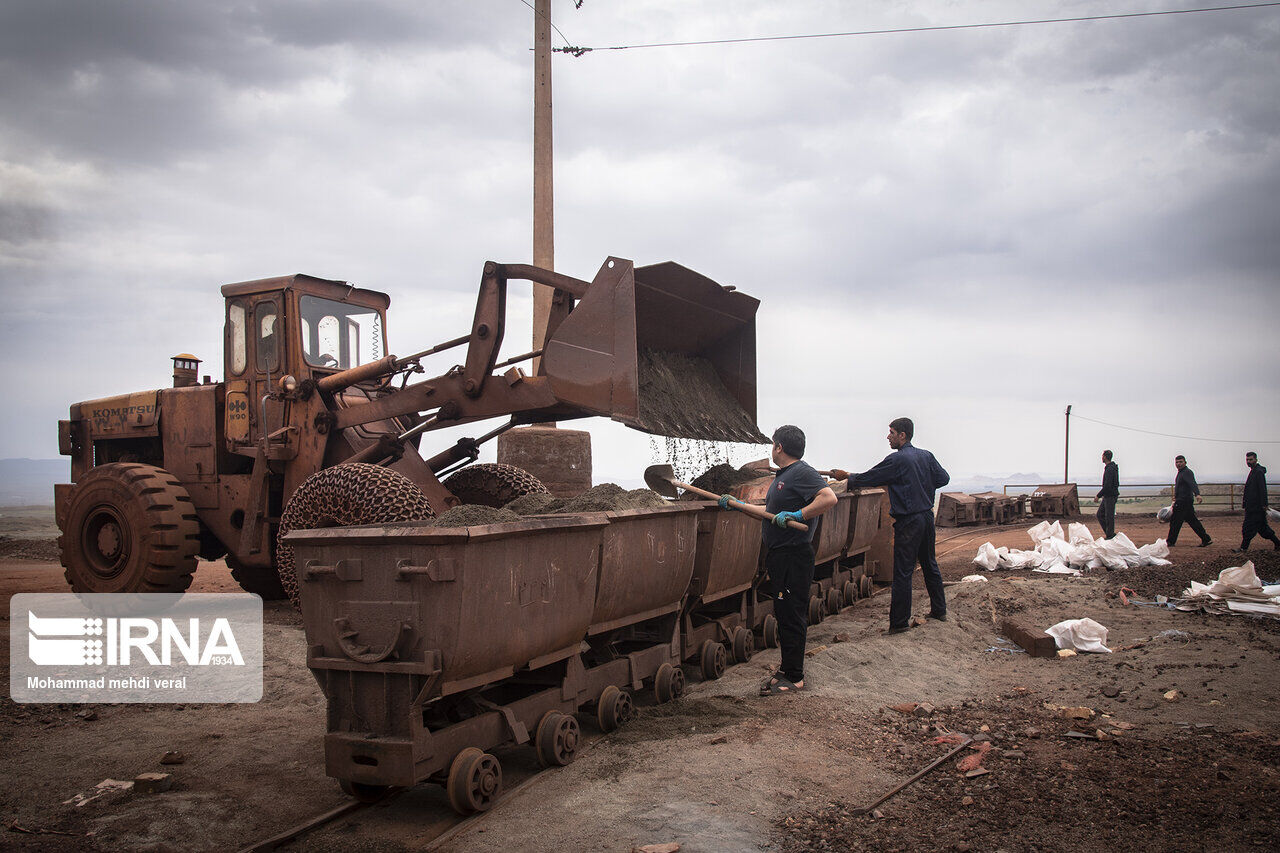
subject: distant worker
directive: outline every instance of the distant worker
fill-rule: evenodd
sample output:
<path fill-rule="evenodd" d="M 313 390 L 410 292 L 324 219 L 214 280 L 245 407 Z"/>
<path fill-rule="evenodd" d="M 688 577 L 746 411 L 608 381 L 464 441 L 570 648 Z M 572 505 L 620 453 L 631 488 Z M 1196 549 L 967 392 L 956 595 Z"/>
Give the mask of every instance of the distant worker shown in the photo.
<path fill-rule="evenodd" d="M 911 445 L 915 426 L 910 418 L 897 418 L 890 423 L 887 439 L 894 452 L 873 468 L 863 473 L 851 475 L 843 470 L 832 470 L 832 476 L 841 479 L 848 478 L 848 490 L 864 487 L 887 486 L 890 500 L 890 512 L 894 519 L 894 564 L 888 634 L 906 632 L 910 626 L 913 578 L 916 563 L 920 565 L 931 604 L 930 618 L 945 622 L 947 608 L 943 584 L 935 553 L 934 498 L 936 491 L 949 483 L 949 475 L 938 463 L 932 453 Z"/>
<path fill-rule="evenodd" d="M 1242 544 L 1238 551 L 1247 551 L 1254 536 L 1259 534 L 1263 539 L 1272 541 L 1274 550 L 1280 550 L 1280 539 L 1267 521 L 1268 493 L 1265 476 L 1267 468 L 1258 463 L 1256 452 L 1251 451 L 1246 454 L 1245 461 L 1250 470 L 1245 484 L 1243 499 L 1244 518 L 1242 526 Z"/>
<path fill-rule="evenodd" d="M 1113 453 L 1109 449 L 1103 451 L 1102 456 L 1104 467 L 1101 491 L 1096 495 L 1099 505 L 1096 517 L 1102 529 L 1105 539 L 1112 539 L 1115 535 L 1115 509 L 1119 493 L 1118 465 L 1113 461 Z"/>
<path fill-rule="evenodd" d="M 769 488 L 764 510 L 776 516 L 772 522 L 764 520 L 762 536 L 766 551 L 765 560 L 778 628 L 781 664 L 777 672 L 761 684 L 760 695 L 780 694 L 804 689 L 804 665 L 809 597 L 815 569 L 812 540 L 816 527 L 812 522 L 837 503 L 837 498 L 824 477 L 802 459 L 807 441 L 802 430 L 794 425 L 783 425 L 774 432 L 771 459 L 779 470 Z M 788 520 L 808 524 L 806 531 L 787 527 Z M 720 507 L 729 508 L 730 495 L 720 497 Z"/>
<path fill-rule="evenodd" d="M 1174 499 L 1167 541 L 1168 546 L 1174 546 L 1183 523 L 1187 523 L 1201 539 L 1200 547 L 1207 547 L 1212 541 L 1195 513 L 1194 504 L 1203 502 L 1199 488 L 1192 470 L 1187 467 L 1185 456 L 1179 455 L 1174 458 L 1177 471 L 1174 487 Z"/>

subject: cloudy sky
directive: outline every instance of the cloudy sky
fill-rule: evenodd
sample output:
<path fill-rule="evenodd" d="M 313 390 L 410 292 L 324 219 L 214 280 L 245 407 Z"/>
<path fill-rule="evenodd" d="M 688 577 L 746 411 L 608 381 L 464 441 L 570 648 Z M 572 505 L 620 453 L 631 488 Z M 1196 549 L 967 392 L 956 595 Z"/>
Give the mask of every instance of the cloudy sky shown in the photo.
<path fill-rule="evenodd" d="M 1125 474 L 1171 475 L 1171 456 L 1184 452 L 1203 479 L 1240 472 L 1244 441 L 1280 465 L 1280 6 L 1267 8 L 1037 25 L 557 54 L 554 60 L 557 269 L 589 279 L 608 254 L 648 263 L 671 259 L 759 298 L 759 422 L 766 432 L 786 421 L 806 429 L 813 463 L 861 470 L 882 458 L 886 422 L 900 414 L 916 418 L 918 441 L 955 473 L 1062 472 L 1064 407 L 1073 404 L 1071 476 L 1096 483 L 1099 451 L 1111 446 Z M 220 0 L 9 0 L 0 6 L 0 263 L 4 418 L 0 457 L 56 458 L 56 423 L 73 401 L 168 385 L 171 354 L 193 351 L 221 378 L 222 283 L 302 271 L 391 293 L 390 349 L 404 355 L 467 332 L 483 261 L 531 261 L 533 11 L 519 0 Z M 571 44 L 598 47 L 943 26 L 1211 7 L 1205 0 L 740 0 L 725 2 L 556 0 L 553 19 Z M 597 480 L 636 478 L 651 456 L 649 438 L 608 423 L 592 423 Z M 529 300 L 518 289 L 507 354 L 525 350 Z"/>

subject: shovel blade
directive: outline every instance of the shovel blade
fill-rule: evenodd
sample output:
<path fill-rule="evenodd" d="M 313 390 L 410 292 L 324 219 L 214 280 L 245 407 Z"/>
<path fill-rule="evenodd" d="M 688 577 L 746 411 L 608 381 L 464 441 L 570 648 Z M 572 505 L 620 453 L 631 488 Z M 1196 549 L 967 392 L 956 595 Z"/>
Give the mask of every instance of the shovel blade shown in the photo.
<path fill-rule="evenodd" d="M 650 489 L 667 498 L 678 498 L 678 491 L 675 485 L 675 475 L 673 466 L 665 464 L 651 465 L 644 471 L 644 480 Z"/>

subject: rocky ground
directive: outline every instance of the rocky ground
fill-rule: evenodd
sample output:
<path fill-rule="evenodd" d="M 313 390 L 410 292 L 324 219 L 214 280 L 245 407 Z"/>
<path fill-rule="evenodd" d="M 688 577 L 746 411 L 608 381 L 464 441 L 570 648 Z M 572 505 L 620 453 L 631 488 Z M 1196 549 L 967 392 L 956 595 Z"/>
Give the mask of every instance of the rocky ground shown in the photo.
<path fill-rule="evenodd" d="M 1239 517 L 1206 518 L 1214 546 L 1179 545 L 1170 568 L 1095 572 L 1080 579 L 1018 572 L 988 573 L 989 582 L 949 585 L 950 620 L 886 636 L 888 594 L 880 593 L 811 628 L 806 693 L 759 698 L 756 685 L 778 662 L 771 649 L 708 683 L 692 677 L 687 697 L 669 705 L 645 705 L 630 725 L 603 737 L 584 724 L 590 745 L 571 766 L 541 773 L 488 815 L 465 826 L 437 848 L 450 851 L 567 850 L 631 851 L 632 846 L 676 841 L 684 851 L 799 850 L 1231 850 L 1280 848 L 1280 734 L 1276 727 L 1280 620 L 1188 613 L 1120 600 L 1122 587 L 1131 602 L 1179 593 L 1189 580 L 1208 581 L 1233 564 Z M 235 849 L 345 801 L 322 768 L 323 699 L 304 664 L 301 625 L 286 607 L 267 608 L 267 661 L 263 702 L 248 706 L 22 706 L 0 700 L 0 773 L 12 781 L 0 794 L 1 848 L 105 850 Z M 425 850 L 451 818 L 439 788 L 425 784 L 308 837 L 299 849 Z M 1034 660 L 1000 637 L 995 626 L 1010 614 L 1041 626 L 1086 615 L 1108 627 L 1112 654 Z M 953 581 L 975 572 L 971 560 L 981 542 L 1028 548 L 1025 526 L 938 532 L 943 575 Z M 61 569 L 43 560 L 2 558 L 0 588 L 6 593 L 61 589 Z M 162 769 L 174 774 L 174 789 L 164 794 L 109 793 L 77 807 L 73 800 L 102 781 Z M 968 738 L 976 741 L 865 815 L 862 810 Z M 195 585 L 200 592 L 234 589 L 222 563 L 202 564 Z M 526 749 L 501 753 L 510 786 L 534 772 Z M 1139 545 L 1164 534 L 1154 521 L 1121 517 L 1120 526 Z M 1280 580 L 1280 559 L 1256 547 L 1250 556 L 1265 580 Z M 186 753 L 182 765 L 159 765 L 167 749 Z M 918 590 L 917 612 L 929 606 Z"/>

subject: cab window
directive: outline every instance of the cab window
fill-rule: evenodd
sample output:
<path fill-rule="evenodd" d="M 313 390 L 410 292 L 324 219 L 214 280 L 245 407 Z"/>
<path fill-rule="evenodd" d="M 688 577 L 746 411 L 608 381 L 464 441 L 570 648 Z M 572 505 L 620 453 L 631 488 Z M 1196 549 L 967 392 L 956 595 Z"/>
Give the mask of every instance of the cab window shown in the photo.
<path fill-rule="evenodd" d="M 262 302 L 255 307 L 254 324 L 256 332 L 256 365 L 258 369 L 270 373 L 279 369 L 279 357 L 280 337 L 277 333 L 277 309 L 274 302 Z"/>
<path fill-rule="evenodd" d="M 335 369 L 346 369 L 379 359 L 386 355 L 386 344 L 381 313 L 374 309 L 303 294 L 299 302 L 304 353 L 307 363 L 314 366 Z"/>
<path fill-rule="evenodd" d="M 246 312 L 243 304 L 237 302 L 229 304 L 228 311 L 228 342 L 230 357 L 230 373 L 237 375 L 243 373 L 247 362 Z"/>

